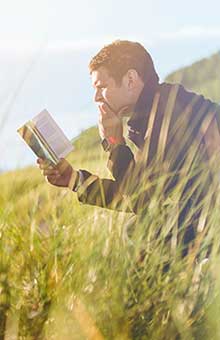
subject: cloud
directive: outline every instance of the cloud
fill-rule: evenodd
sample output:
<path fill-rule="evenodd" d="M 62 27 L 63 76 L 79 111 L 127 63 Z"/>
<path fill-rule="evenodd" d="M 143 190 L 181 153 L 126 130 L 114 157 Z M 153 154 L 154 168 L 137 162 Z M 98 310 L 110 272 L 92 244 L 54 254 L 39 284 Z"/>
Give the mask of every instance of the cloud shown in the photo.
<path fill-rule="evenodd" d="M 181 29 L 177 31 L 173 32 L 166 32 L 159 35 L 159 40 L 176 40 L 195 39 L 205 39 L 209 38 L 211 39 L 220 38 L 220 26 L 218 27 L 207 27 L 197 26 L 194 26 L 190 27 L 184 27 Z"/>
<path fill-rule="evenodd" d="M 72 51 L 84 50 L 92 48 L 96 48 L 103 44 L 103 40 L 101 39 L 97 39 L 91 40 L 93 39 L 89 39 L 87 40 L 67 41 L 53 41 L 49 42 L 48 46 L 48 50 L 51 51 L 60 52 L 69 50 Z"/>
<path fill-rule="evenodd" d="M 95 49 L 98 49 L 110 43 L 115 40 L 119 39 L 124 40 L 138 41 L 141 42 L 146 43 L 146 39 L 138 37 L 132 36 L 125 36 L 121 37 L 115 36 L 106 36 L 96 39 L 81 40 L 75 41 L 53 41 L 48 44 L 48 49 L 52 51 L 58 51 L 56 52 L 70 50 L 76 51 L 79 50 Z M 152 45 L 152 41 L 147 41 L 148 45 Z"/>
<path fill-rule="evenodd" d="M 120 37 L 112 35 L 112 36 L 107 35 L 102 37 L 84 40 L 71 40 L 67 41 L 63 40 L 45 41 L 20 40 L 5 40 L 1 41 L 0 48 L 0 52 L 14 52 L 18 54 L 22 54 L 31 53 L 35 52 L 40 49 L 45 50 L 52 52 L 75 51 L 79 51 L 93 49 L 98 49 L 105 45 L 110 43 L 115 40 L 120 39 L 127 40 L 138 41 L 142 43 L 146 43 L 147 41 L 148 46 L 153 44 L 151 40 L 146 41 L 143 37 L 137 36 L 126 36 Z"/>
<path fill-rule="evenodd" d="M 153 39 L 147 39 L 144 37 L 139 35 L 135 36 L 121 36 L 119 37 L 114 35 L 110 36 L 109 35 L 103 36 L 96 38 L 80 40 L 71 40 L 67 41 L 63 40 L 43 41 L 21 40 L 2 40 L 0 46 L 0 53 L 5 52 L 14 53 L 18 55 L 23 54 L 21 55 L 33 53 L 40 49 L 45 51 L 54 52 L 61 53 L 65 51 L 79 51 L 95 49 L 98 50 L 103 46 L 108 44 L 117 39 L 129 40 L 134 41 L 138 41 L 145 46 L 152 47 L 162 42 L 167 41 L 174 41 L 190 39 L 193 40 L 198 39 L 202 40 L 209 39 L 220 39 L 220 26 L 214 27 L 192 26 L 190 27 L 184 27 L 176 31 L 165 32 L 156 34 L 154 35 Z"/>

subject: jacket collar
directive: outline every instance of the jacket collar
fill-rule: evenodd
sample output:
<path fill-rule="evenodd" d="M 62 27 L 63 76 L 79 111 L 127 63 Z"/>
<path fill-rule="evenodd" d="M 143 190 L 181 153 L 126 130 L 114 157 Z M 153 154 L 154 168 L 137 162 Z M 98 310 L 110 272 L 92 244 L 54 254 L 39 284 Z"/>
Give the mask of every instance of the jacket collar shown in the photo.
<path fill-rule="evenodd" d="M 137 147 L 141 148 L 143 146 L 144 142 L 144 138 L 147 127 L 149 116 L 152 106 L 154 97 L 156 92 L 159 88 L 159 83 L 157 86 L 151 87 L 149 85 L 145 85 L 141 93 L 135 106 L 134 111 L 131 118 L 129 119 L 127 123 L 128 127 L 128 137 L 131 141 L 135 143 Z"/>

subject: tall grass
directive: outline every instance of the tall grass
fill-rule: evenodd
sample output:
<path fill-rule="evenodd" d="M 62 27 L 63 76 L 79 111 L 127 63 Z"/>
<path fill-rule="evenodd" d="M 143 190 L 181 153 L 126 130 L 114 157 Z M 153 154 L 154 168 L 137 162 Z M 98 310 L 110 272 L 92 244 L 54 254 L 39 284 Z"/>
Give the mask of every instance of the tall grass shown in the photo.
<path fill-rule="evenodd" d="M 45 183 L 38 169 L 32 168 L 1 174 L 0 180 L 0 339 L 119 339 L 188 339 L 220 339 L 220 329 L 214 317 L 218 312 L 220 306 L 219 291 L 219 278 L 220 206 L 218 176 L 218 163 L 215 158 L 208 163 L 195 166 L 198 154 L 198 145 L 192 144 L 185 167 L 174 173 L 167 171 L 167 163 L 162 161 L 174 99 L 171 98 L 167 107 L 160 142 L 161 149 L 154 164 L 143 173 L 142 164 L 146 161 L 150 145 L 145 145 L 144 160 L 139 158 L 140 165 L 129 179 L 129 186 L 124 188 L 131 202 L 135 203 L 140 214 L 110 211 L 96 207 L 82 206 L 74 195 L 66 189 L 55 188 Z M 101 176 L 109 176 L 105 168 L 107 155 L 101 153 L 96 128 L 84 133 L 75 144 L 76 148 L 70 160 L 75 168 L 87 168 Z M 183 144 L 187 143 L 188 137 L 180 127 L 187 115 L 186 111 L 174 128 L 174 137 L 177 130 Z M 193 221 L 196 232 L 196 238 L 186 246 L 184 242 L 185 232 Z M 169 159 L 170 164 L 176 164 L 175 144 L 170 150 Z M 187 208 L 184 218 L 179 228 L 178 223 L 180 213 Z M 194 179 L 187 192 L 183 195 L 186 182 Z M 208 181 L 211 172 L 213 179 L 212 184 Z M 148 191 L 148 201 L 144 203 L 146 195 Z"/>
<path fill-rule="evenodd" d="M 219 339 L 219 325 L 215 318 L 220 308 L 219 291 L 219 260 L 220 222 L 219 195 L 215 185 L 209 188 L 203 202 L 205 222 L 201 220 L 196 241 L 190 245 L 188 255 L 182 259 L 182 241 L 184 226 L 179 231 L 175 228 L 179 213 L 178 198 L 180 197 L 185 175 L 165 200 L 161 189 L 167 181 L 162 173 L 154 184 L 148 208 L 138 216 L 122 212 L 116 212 L 99 208 L 80 205 L 73 193 L 46 184 L 36 168 L 27 168 L 23 170 L 2 174 L 0 178 L 1 193 L 0 232 L 0 264 L 1 268 L 0 283 L 0 316 L 1 338 L 11 339 L 101 339 Z M 103 170 L 106 159 L 100 159 L 100 149 L 96 143 L 89 148 L 89 137 L 84 134 L 83 144 L 87 143 L 88 153 L 80 152 L 80 140 L 76 144 L 76 148 L 72 162 L 74 166 L 89 168 L 102 176 L 107 175 Z M 194 185 L 198 188 L 205 180 L 206 173 L 204 170 Z M 197 207 L 191 207 L 186 224 Z M 145 184 L 140 182 L 140 190 L 145 190 Z M 207 250 L 210 256 L 207 262 Z"/>

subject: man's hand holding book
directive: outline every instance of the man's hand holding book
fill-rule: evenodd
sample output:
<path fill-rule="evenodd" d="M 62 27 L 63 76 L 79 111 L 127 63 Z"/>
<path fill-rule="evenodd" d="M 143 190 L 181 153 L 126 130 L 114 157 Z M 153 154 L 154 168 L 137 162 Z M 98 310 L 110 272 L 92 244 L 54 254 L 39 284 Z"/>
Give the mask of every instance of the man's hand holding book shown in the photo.
<path fill-rule="evenodd" d="M 67 187 L 73 190 L 76 186 L 78 182 L 78 179 L 79 175 L 77 171 L 72 168 L 68 161 L 63 158 L 59 161 L 57 165 L 51 165 L 46 159 L 38 158 L 37 163 L 43 174 L 48 182 L 53 185 L 60 187 Z"/>

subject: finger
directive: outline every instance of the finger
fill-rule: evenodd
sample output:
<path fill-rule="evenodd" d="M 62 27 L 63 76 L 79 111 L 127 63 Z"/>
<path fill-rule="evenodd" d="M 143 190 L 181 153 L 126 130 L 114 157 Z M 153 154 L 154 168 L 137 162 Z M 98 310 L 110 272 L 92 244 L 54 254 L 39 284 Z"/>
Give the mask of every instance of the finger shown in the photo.
<path fill-rule="evenodd" d="M 110 116 L 114 116 L 115 114 L 115 112 L 105 103 L 103 103 L 99 105 L 99 108 L 102 115 L 106 116 L 106 115 Z"/>
<path fill-rule="evenodd" d="M 49 176 L 47 175 L 52 176 L 60 176 L 60 175 L 59 171 L 52 169 L 44 169 L 43 172 L 44 177 L 45 176 Z"/>
<path fill-rule="evenodd" d="M 41 164 L 43 161 L 43 159 L 41 158 L 37 158 L 36 162 L 39 164 Z"/>
<path fill-rule="evenodd" d="M 105 138 L 106 138 L 112 135 L 112 131 L 111 131 L 107 128 L 100 127 L 99 130 L 99 134 L 102 139 Z"/>
<path fill-rule="evenodd" d="M 45 178 L 46 182 L 50 183 L 51 184 L 56 184 L 58 179 L 57 177 L 53 176 L 46 176 Z"/>
<path fill-rule="evenodd" d="M 126 106 L 124 107 L 119 111 L 117 115 L 120 119 L 124 117 L 124 115 L 128 112 L 129 106 Z"/>
<path fill-rule="evenodd" d="M 116 117 L 112 115 L 111 116 L 109 115 L 104 115 L 100 114 L 99 117 L 99 121 L 102 123 L 105 121 L 111 120 L 110 121 L 114 119 Z"/>
<path fill-rule="evenodd" d="M 101 130 L 99 130 L 99 134 L 101 139 L 103 140 L 105 137 L 105 135 L 103 131 Z"/>
<path fill-rule="evenodd" d="M 58 180 L 60 176 L 47 175 L 49 176 L 45 176 L 46 179 L 51 182 L 51 181 L 56 182 Z"/>
<path fill-rule="evenodd" d="M 50 170 L 55 169 L 53 166 L 47 164 L 49 163 L 41 163 L 40 165 L 39 163 L 39 167 L 41 170 L 48 169 L 52 169 Z"/>
<path fill-rule="evenodd" d="M 120 121 L 113 118 L 114 119 L 107 119 L 101 120 L 100 119 L 99 124 L 105 128 L 112 128 L 114 129 L 119 127 L 120 125 L 121 127 L 121 123 Z"/>
<path fill-rule="evenodd" d="M 106 122 L 110 121 L 108 122 L 118 122 L 122 121 L 114 114 L 110 114 L 112 115 L 107 114 L 103 115 L 100 113 L 99 117 L 99 121 L 102 123 L 106 121 Z"/>
<path fill-rule="evenodd" d="M 100 138 L 103 139 L 105 138 L 102 125 L 99 124 L 98 127 Z"/>
<path fill-rule="evenodd" d="M 38 167 L 41 169 L 46 167 L 47 165 L 48 167 L 48 163 L 44 160 L 46 159 L 38 158 L 37 161 Z"/>
<path fill-rule="evenodd" d="M 46 179 L 46 181 L 53 185 L 58 186 L 62 186 L 62 182 L 60 182 L 60 178 L 58 178 L 54 176 L 47 176 Z"/>
<path fill-rule="evenodd" d="M 40 169 L 53 169 L 57 167 L 51 163 L 53 162 L 49 161 L 51 160 L 46 159 L 38 158 L 37 161 L 38 165 Z"/>
<path fill-rule="evenodd" d="M 101 136 L 106 136 L 106 134 L 110 129 L 103 125 L 104 124 L 99 124 L 98 129 L 99 127 L 99 132 Z M 112 134 L 112 131 L 111 132 Z"/>
<path fill-rule="evenodd" d="M 67 169 L 67 168 L 71 168 L 71 167 L 68 161 L 66 161 L 63 157 L 56 166 L 56 170 L 58 170 L 60 174 L 64 173 Z"/>
<path fill-rule="evenodd" d="M 41 158 L 37 158 L 37 163 L 40 164 L 47 164 L 48 166 L 51 165 L 52 167 L 52 164 L 50 160 Z"/>
<path fill-rule="evenodd" d="M 103 103 L 102 103 L 97 107 L 99 107 L 100 113 L 105 115 L 107 112 L 107 105 Z"/>

